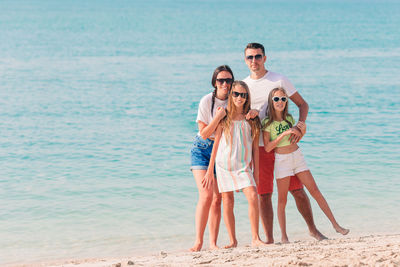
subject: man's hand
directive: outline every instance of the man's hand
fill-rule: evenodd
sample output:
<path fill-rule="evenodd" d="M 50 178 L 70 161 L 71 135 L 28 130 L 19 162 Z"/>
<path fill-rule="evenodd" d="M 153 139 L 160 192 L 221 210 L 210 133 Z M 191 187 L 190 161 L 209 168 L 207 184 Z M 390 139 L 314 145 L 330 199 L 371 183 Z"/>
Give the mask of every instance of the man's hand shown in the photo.
<path fill-rule="evenodd" d="M 298 127 L 294 127 L 292 128 L 291 129 L 291 134 L 289 138 L 289 140 L 291 143 L 292 144 L 299 142 L 302 137 L 302 136 L 301 132 L 296 128 Z"/>
<path fill-rule="evenodd" d="M 258 110 L 251 110 L 246 114 L 246 118 L 247 120 L 254 119 L 257 115 L 258 117 L 259 113 Z"/>
<path fill-rule="evenodd" d="M 254 178 L 256 185 L 257 189 L 259 186 L 259 172 L 258 171 L 254 171 L 253 176 L 254 174 Z"/>
<path fill-rule="evenodd" d="M 296 126 L 301 132 L 302 136 L 304 136 L 306 132 L 306 126 L 305 122 L 301 121 L 299 121 L 296 125 Z"/>

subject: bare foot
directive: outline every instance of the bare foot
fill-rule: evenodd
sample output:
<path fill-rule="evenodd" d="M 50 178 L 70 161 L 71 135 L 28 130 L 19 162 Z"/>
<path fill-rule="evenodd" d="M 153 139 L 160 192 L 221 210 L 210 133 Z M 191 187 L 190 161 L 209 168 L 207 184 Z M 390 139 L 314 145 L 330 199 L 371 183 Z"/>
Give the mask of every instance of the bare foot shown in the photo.
<path fill-rule="evenodd" d="M 348 234 L 350 230 L 348 229 L 343 228 L 339 226 L 336 228 L 335 227 L 336 232 L 343 234 L 341 235 L 346 235 Z"/>
<path fill-rule="evenodd" d="M 189 251 L 194 252 L 200 251 L 202 247 L 202 243 L 195 243 L 195 244 L 191 249 L 190 247 Z"/>
<path fill-rule="evenodd" d="M 268 240 L 264 243 L 269 244 L 274 244 L 274 239 L 266 239 Z"/>
<path fill-rule="evenodd" d="M 323 241 L 321 240 L 329 239 L 327 237 L 322 234 L 317 230 L 314 231 L 316 232 L 310 232 L 310 236 L 311 236 L 318 240 L 319 241 Z"/>
<path fill-rule="evenodd" d="M 221 249 L 215 244 L 213 244 L 209 246 L 209 249 L 212 250 L 216 250 Z"/>
<path fill-rule="evenodd" d="M 234 248 L 237 247 L 237 241 L 235 241 L 231 243 L 230 244 L 225 246 L 224 248 L 226 249 L 230 248 Z"/>
<path fill-rule="evenodd" d="M 290 242 L 287 237 L 283 238 L 285 237 L 282 237 L 281 242 L 283 244 L 289 244 Z"/>
<path fill-rule="evenodd" d="M 252 247 L 257 247 L 264 246 L 267 244 L 265 243 L 259 239 L 255 239 L 257 240 L 253 240 L 252 243 Z"/>

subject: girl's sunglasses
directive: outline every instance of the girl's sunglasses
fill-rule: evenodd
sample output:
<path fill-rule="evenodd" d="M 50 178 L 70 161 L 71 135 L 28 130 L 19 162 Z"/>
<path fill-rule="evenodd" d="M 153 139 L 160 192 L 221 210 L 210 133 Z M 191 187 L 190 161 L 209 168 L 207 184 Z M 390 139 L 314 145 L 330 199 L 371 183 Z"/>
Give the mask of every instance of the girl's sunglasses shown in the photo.
<path fill-rule="evenodd" d="M 218 79 L 217 77 L 216 81 L 220 84 L 222 85 L 225 81 L 227 84 L 232 84 L 233 80 L 232 78 Z"/>
<path fill-rule="evenodd" d="M 234 91 L 232 91 L 232 93 L 233 97 L 237 98 L 239 96 L 244 99 L 247 99 L 248 95 L 248 93 L 241 93 Z"/>
<path fill-rule="evenodd" d="M 286 102 L 287 101 L 287 97 L 283 96 L 281 97 L 276 96 L 271 99 L 275 102 L 279 102 L 281 99 L 282 102 Z"/>

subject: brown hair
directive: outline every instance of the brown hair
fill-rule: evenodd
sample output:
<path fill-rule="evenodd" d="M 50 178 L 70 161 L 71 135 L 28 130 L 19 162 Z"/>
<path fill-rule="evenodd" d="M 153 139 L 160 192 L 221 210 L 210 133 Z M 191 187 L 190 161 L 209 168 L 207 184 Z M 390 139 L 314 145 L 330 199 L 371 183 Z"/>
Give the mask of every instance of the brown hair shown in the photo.
<path fill-rule="evenodd" d="M 227 114 L 221 122 L 227 142 L 230 138 L 231 134 L 231 128 L 233 117 L 237 112 L 236 107 L 233 102 L 233 89 L 239 86 L 243 87 L 246 91 L 248 95 L 242 111 L 243 115 L 246 115 L 250 110 L 250 105 L 251 101 L 249 88 L 245 82 L 241 81 L 234 81 L 230 90 L 228 98 L 228 103 L 226 113 Z M 259 117 L 246 121 L 248 121 L 251 127 L 252 133 L 252 139 L 254 140 L 255 136 L 257 136 L 260 132 L 261 125 Z"/>
<path fill-rule="evenodd" d="M 273 101 L 272 99 L 275 93 L 275 92 L 280 91 L 285 94 L 288 100 L 289 98 L 286 92 L 283 88 L 274 88 L 274 89 L 270 91 L 268 98 L 268 107 L 266 111 L 266 115 L 267 121 L 264 126 L 264 128 L 265 128 L 270 125 L 273 121 L 277 120 L 276 112 L 275 111 Z M 288 118 L 286 117 L 292 117 L 292 115 L 288 113 L 288 109 L 289 101 L 287 100 L 285 107 L 283 111 L 282 116 L 283 120 L 287 122 L 290 128 L 291 126 L 292 128 L 292 123 L 286 119 Z"/>
<path fill-rule="evenodd" d="M 263 45 L 258 43 L 251 43 L 247 44 L 247 45 L 244 51 L 246 54 L 246 50 L 249 49 L 261 49 L 264 56 L 265 56 L 265 50 Z"/>
<path fill-rule="evenodd" d="M 215 88 L 212 95 L 211 115 L 213 118 L 213 111 L 215 103 L 215 99 L 217 92 L 216 80 L 219 73 L 223 71 L 226 71 L 230 73 L 232 77 L 232 80 L 234 80 L 234 76 L 232 71 L 230 67 L 227 65 L 222 65 L 218 67 L 217 67 L 214 72 L 212 78 L 211 83 L 214 88 Z"/>

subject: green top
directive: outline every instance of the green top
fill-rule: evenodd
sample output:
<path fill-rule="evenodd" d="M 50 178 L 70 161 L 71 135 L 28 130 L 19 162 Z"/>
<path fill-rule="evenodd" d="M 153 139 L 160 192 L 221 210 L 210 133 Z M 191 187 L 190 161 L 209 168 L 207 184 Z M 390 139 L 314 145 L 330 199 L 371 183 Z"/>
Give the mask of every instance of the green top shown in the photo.
<path fill-rule="evenodd" d="M 270 133 L 270 141 L 276 140 L 278 136 L 285 131 L 291 128 L 287 122 L 283 120 L 284 121 L 274 121 L 269 125 L 267 127 L 265 126 L 268 120 L 268 117 L 262 120 L 262 130 Z M 289 140 L 290 135 L 288 135 L 284 137 L 283 138 L 276 147 L 282 147 L 287 146 L 291 144 Z M 295 124 L 295 121 L 293 117 L 289 114 L 285 119 L 292 123 L 292 128 Z"/>

